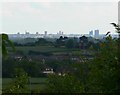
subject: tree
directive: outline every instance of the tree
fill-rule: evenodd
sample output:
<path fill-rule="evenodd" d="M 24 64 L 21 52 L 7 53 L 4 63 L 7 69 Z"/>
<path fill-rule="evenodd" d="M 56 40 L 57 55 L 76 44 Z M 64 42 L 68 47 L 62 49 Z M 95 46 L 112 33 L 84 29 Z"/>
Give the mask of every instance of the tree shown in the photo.
<path fill-rule="evenodd" d="M 8 55 L 8 51 L 6 47 L 6 44 L 9 44 L 12 48 L 14 52 L 15 50 L 15 48 L 13 44 L 9 39 L 8 35 L 6 34 L 0 34 L 0 40 L 3 40 L 1 41 L 0 41 L 0 45 L 3 45 L 2 46 L 2 52 L 3 56 L 7 56 Z M 2 43 L 3 44 L 1 44 L 1 43 Z"/>
<path fill-rule="evenodd" d="M 66 46 L 68 48 L 73 48 L 74 47 L 74 43 L 73 39 L 69 39 L 68 41 L 67 39 Z"/>
<path fill-rule="evenodd" d="M 7 93 L 17 93 L 15 94 L 24 93 L 28 93 L 28 89 L 26 85 L 27 83 L 28 85 L 28 76 L 26 72 L 22 69 L 18 68 L 16 68 L 15 71 L 15 76 L 14 74 L 15 78 L 15 80 L 13 77 L 13 80 L 8 87 L 4 90 L 3 91 L 3 95 Z"/>
<path fill-rule="evenodd" d="M 82 49 L 86 49 L 88 44 L 88 38 L 85 36 L 83 36 L 79 38 L 80 40 L 80 48 Z"/>
<path fill-rule="evenodd" d="M 104 93 L 120 93 L 120 84 L 119 80 L 120 78 L 119 74 L 120 70 L 119 67 L 120 69 L 120 62 L 119 57 L 120 53 L 119 51 L 120 47 L 119 43 L 116 43 L 120 41 L 118 37 L 118 40 L 116 41 L 115 42 L 109 34 L 106 38 L 105 42 L 103 42 L 101 47 L 100 48 L 100 52 L 92 62 L 91 60 L 90 71 L 88 83 L 89 85 L 89 92 Z M 118 28 L 115 29 L 118 29 L 117 32 L 117 34 L 119 30 Z"/>
<path fill-rule="evenodd" d="M 67 41 L 68 37 L 66 37 L 60 36 L 60 38 L 56 40 L 55 45 L 55 47 L 65 46 L 65 42 Z"/>
<path fill-rule="evenodd" d="M 74 75 L 70 75 L 68 74 L 60 76 L 56 74 L 54 75 L 49 75 L 48 83 L 47 87 L 49 88 L 47 88 L 48 92 L 57 93 L 79 93 L 82 92 L 80 93 L 84 92 L 84 90 L 79 80 L 77 80 L 77 79 Z"/>

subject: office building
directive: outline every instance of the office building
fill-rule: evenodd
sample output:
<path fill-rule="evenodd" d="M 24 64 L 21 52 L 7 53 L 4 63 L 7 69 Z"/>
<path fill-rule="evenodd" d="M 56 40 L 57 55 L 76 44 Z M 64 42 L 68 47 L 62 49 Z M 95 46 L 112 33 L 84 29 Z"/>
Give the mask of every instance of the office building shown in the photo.
<path fill-rule="evenodd" d="M 46 36 L 47 35 L 47 31 L 44 31 L 44 35 Z"/>
<path fill-rule="evenodd" d="M 91 36 L 92 38 L 93 34 L 93 30 L 92 30 L 90 31 L 89 32 L 89 36 Z"/>
<path fill-rule="evenodd" d="M 99 30 L 95 30 L 94 32 L 94 36 L 95 38 L 99 38 Z"/>

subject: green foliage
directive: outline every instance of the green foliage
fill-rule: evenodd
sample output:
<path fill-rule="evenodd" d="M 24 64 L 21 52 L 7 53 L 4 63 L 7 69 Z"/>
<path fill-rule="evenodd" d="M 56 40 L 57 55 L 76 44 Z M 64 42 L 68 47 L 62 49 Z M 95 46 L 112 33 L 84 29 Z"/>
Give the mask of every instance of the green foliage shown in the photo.
<path fill-rule="evenodd" d="M 2 52 L 3 56 L 7 56 L 8 55 L 8 51 L 6 47 L 6 44 L 9 44 L 15 52 L 15 48 L 13 44 L 9 39 L 8 35 L 6 34 L 2 34 L 1 33 L 0 38 L 3 38 L 1 39 L 2 41 Z"/>
<path fill-rule="evenodd" d="M 117 33 L 120 34 L 120 25 L 119 24 L 111 23 L 115 28 Z"/>
<path fill-rule="evenodd" d="M 120 64 L 119 57 L 120 53 L 119 50 L 120 48 L 117 42 L 119 41 L 119 37 L 118 40 L 118 41 L 112 39 L 112 38 L 109 34 L 106 38 L 106 41 L 102 43 L 100 50 L 100 54 L 97 55 L 95 59 L 91 62 L 90 69 L 91 69 L 90 71 L 88 83 L 89 85 L 89 92 L 104 93 L 120 93 L 120 84 L 119 80 L 120 78 L 119 74 L 120 70 L 119 67 L 120 69 Z M 119 33 L 118 31 L 117 33 Z"/>
<path fill-rule="evenodd" d="M 3 62 L 2 67 L 3 68 L 2 73 L 3 75 L 1 76 L 5 78 L 8 77 L 13 78 L 14 77 L 13 72 L 14 74 L 14 69 L 16 68 L 20 68 L 24 69 L 24 71 L 28 73 L 30 76 L 34 77 L 38 77 L 43 76 L 42 71 L 45 67 L 44 68 L 44 63 L 43 65 L 41 61 L 41 63 L 39 62 L 33 61 L 29 61 L 29 59 L 25 58 L 27 59 L 23 59 L 21 60 L 17 59 L 15 60 L 8 57 L 5 61 L 3 58 Z"/>
<path fill-rule="evenodd" d="M 49 91 L 47 92 L 58 93 L 75 93 L 84 92 L 84 90 L 81 84 L 77 79 L 77 78 L 72 75 L 66 74 L 64 76 L 64 74 L 60 76 L 56 74 L 57 75 L 49 75 L 48 86 L 47 90 Z"/>
<path fill-rule="evenodd" d="M 73 48 L 74 47 L 74 43 L 73 39 L 69 39 L 66 43 L 66 47 L 69 48 Z"/>
<path fill-rule="evenodd" d="M 45 40 L 47 39 L 42 38 L 38 38 L 38 41 L 35 42 L 35 45 L 52 45 L 52 42 Z"/>
<path fill-rule="evenodd" d="M 27 89 L 26 85 L 28 82 L 28 76 L 26 72 L 22 69 L 20 69 L 16 68 L 15 71 L 15 77 L 8 87 L 4 90 L 3 89 L 3 94 L 10 93 L 27 93 L 28 91 L 27 92 L 28 88 Z"/>
<path fill-rule="evenodd" d="M 79 38 L 80 40 L 80 48 L 83 49 L 87 49 L 89 45 L 88 37 L 84 36 L 83 36 Z"/>

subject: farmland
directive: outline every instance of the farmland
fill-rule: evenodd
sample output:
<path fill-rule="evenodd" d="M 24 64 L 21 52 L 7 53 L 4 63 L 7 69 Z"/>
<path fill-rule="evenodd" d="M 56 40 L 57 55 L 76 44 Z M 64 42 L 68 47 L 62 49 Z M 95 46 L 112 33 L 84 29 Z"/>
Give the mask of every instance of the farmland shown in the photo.
<path fill-rule="evenodd" d="M 80 52 L 80 49 L 70 49 L 63 47 L 59 48 L 61 47 L 47 46 L 23 46 L 25 47 L 21 46 L 17 46 L 16 49 L 17 51 L 21 51 L 25 53 L 26 54 L 28 54 L 29 51 L 44 52 L 54 53 L 59 52 L 69 52 L 67 53 L 72 52 Z M 10 50 L 11 52 L 11 48 L 7 48 Z"/>

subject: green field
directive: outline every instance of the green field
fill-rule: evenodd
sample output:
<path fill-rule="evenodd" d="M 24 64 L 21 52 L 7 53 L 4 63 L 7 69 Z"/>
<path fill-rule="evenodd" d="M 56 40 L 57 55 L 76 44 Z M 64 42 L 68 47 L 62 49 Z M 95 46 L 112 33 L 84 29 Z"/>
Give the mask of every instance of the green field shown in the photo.
<path fill-rule="evenodd" d="M 46 82 L 47 78 L 29 78 L 29 82 L 30 81 L 27 85 L 28 89 L 35 90 L 40 89 L 38 90 L 43 90 L 45 88 L 46 84 L 47 80 Z M 2 81 L 2 89 L 4 89 L 12 82 L 12 78 L 3 78 Z"/>
<path fill-rule="evenodd" d="M 26 54 L 30 51 L 43 52 L 43 53 L 46 52 L 52 53 L 61 52 L 65 52 L 63 53 L 68 52 L 80 52 L 80 49 L 69 49 L 64 47 L 60 47 L 48 46 L 17 46 L 19 47 L 15 47 L 17 51 L 22 51 Z M 8 49 L 11 50 L 11 48 Z"/>

